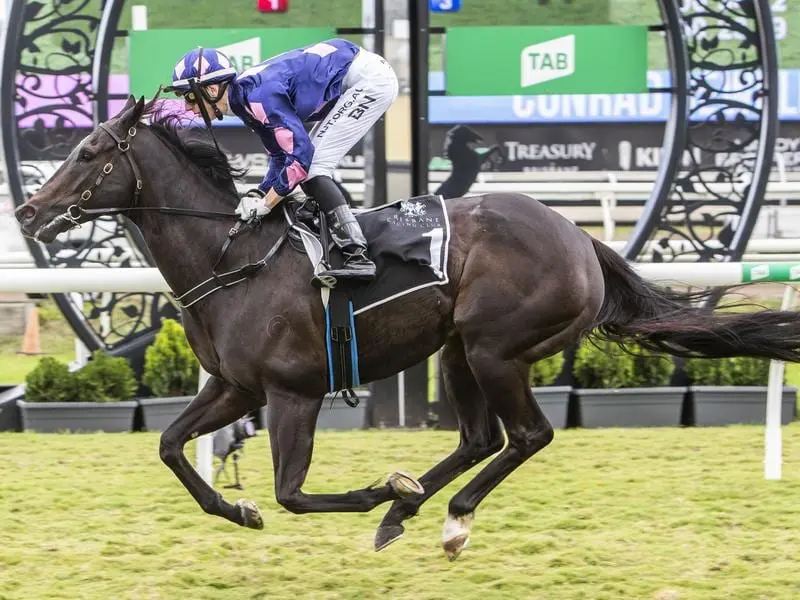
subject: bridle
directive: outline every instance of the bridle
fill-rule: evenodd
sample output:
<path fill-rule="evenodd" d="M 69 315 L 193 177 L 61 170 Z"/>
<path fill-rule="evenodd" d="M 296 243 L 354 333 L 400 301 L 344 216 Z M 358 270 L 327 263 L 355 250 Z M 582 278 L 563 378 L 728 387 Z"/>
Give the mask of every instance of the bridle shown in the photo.
<path fill-rule="evenodd" d="M 73 227 L 77 227 L 90 218 L 101 216 L 111 216 L 133 212 L 155 212 L 221 220 L 236 219 L 237 215 L 232 212 L 207 211 L 172 207 L 143 207 L 138 205 L 144 184 L 140 169 L 134 157 L 131 144 L 138 131 L 135 126 L 129 127 L 123 139 L 103 122 L 98 127 L 114 140 L 118 151 L 102 168 L 94 183 L 82 192 L 78 201 L 67 208 L 66 212 L 55 218 L 72 223 Z M 111 173 L 119 156 L 125 156 L 133 172 L 135 179 L 134 198 L 131 206 L 115 208 L 84 209 L 83 205 L 95 196 L 96 191 L 107 175 Z"/>
<path fill-rule="evenodd" d="M 104 166 L 92 185 L 82 192 L 77 202 L 69 206 L 61 218 L 70 222 L 76 227 L 80 225 L 82 217 L 96 213 L 96 209 L 84 210 L 83 205 L 93 197 L 95 191 L 102 183 L 105 177 L 113 171 L 115 161 L 121 154 L 126 157 L 132 169 L 136 181 L 134 195 L 133 207 L 137 207 L 143 186 L 143 182 L 139 168 L 130 151 L 131 147 L 131 142 L 137 131 L 135 126 L 128 128 L 126 137 L 123 139 L 103 122 L 102 123 L 98 126 L 116 142 L 119 153 L 115 154 Z"/>
<path fill-rule="evenodd" d="M 102 168 L 94 183 L 82 192 L 77 202 L 69 206 L 65 212 L 53 219 L 53 223 L 64 221 L 71 223 L 73 228 L 81 225 L 87 217 L 110 216 L 134 212 L 156 212 L 167 214 L 222 220 L 236 219 L 236 223 L 230 229 L 216 261 L 211 268 L 211 277 L 179 296 L 173 294 L 177 304 L 183 308 L 187 308 L 220 289 L 232 286 L 253 276 L 266 266 L 267 262 L 279 249 L 288 236 L 290 227 L 285 228 L 281 235 L 261 260 L 247 264 L 232 271 L 218 273 L 217 270 L 232 242 L 245 226 L 245 222 L 238 219 L 236 213 L 197 210 L 174 207 L 143 207 L 138 205 L 144 185 L 141 172 L 133 155 L 131 144 L 137 133 L 136 126 L 129 127 L 123 139 L 103 122 L 98 126 L 115 141 L 118 151 Z M 97 189 L 108 175 L 113 171 L 115 162 L 121 155 L 126 157 L 135 177 L 134 198 L 131 207 L 86 209 L 82 206 L 93 197 Z M 254 226 L 261 221 L 254 221 Z"/>

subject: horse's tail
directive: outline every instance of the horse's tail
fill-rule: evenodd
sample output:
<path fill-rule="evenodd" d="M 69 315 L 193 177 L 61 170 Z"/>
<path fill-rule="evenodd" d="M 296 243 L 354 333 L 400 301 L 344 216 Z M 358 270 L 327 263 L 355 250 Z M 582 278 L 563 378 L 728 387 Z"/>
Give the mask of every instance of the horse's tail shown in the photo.
<path fill-rule="evenodd" d="M 594 337 L 619 343 L 634 342 L 649 350 L 685 357 L 698 356 L 712 358 L 735 356 L 751 356 L 800 362 L 800 314 L 788 311 L 760 310 L 753 312 L 714 312 L 710 309 L 698 306 L 698 302 L 711 296 L 711 292 L 678 292 L 659 287 L 642 279 L 618 253 L 601 242 L 593 239 L 594 248 L 600 263 L 605 283 L 605 299 L 595 322 Z"/>

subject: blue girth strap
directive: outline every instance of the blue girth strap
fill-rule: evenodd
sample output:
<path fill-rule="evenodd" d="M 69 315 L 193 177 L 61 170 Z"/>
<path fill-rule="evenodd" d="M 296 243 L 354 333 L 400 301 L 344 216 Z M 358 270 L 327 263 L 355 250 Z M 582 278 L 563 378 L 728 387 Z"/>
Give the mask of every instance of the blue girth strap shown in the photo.
<path fill-rule="evenodd" d="M 325 310 L 326 315 L 326 344 L 329 391 L 335 394 L 341 391 L 345 402 L 353 407 L 358 405 L 359 400 L 352 388 L 360 385 L 360 380 L 358 362 L 358 351 L 352 302 L 343 291 L 337 291 L 335 287 L 331 292 L 330 300 Z"/>

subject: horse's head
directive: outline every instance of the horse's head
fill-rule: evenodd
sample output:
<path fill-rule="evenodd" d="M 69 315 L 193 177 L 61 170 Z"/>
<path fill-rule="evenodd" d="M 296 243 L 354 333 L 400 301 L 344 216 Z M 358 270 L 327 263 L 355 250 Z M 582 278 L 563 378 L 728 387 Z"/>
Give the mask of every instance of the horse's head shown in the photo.
<path fill-rule="evenodd" d="M 145 108 L 143 97 L 136 101 L 132 95 L 123 109 L 115 117 L 99 126 L 74 149 L 55 173 L 28 201 L 14 212 L 23 234 L 46 243 L 51 242 L 61 233 L 97 216 L 104 211 L 123 210 L 137 201 L 142 185 L 139 169 L 130 148 Z"/>

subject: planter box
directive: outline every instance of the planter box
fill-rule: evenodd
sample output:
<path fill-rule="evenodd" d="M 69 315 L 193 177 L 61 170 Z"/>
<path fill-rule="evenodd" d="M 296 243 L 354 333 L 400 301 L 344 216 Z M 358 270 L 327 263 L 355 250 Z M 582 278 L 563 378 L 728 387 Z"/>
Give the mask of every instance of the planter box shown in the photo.
<path fill-rule="evenodd" d="M 765 424 L 767 387 L 763 386 L 690 386 L 689 391 L 690 405 L 693 417 L 692 424 L 699 426 L 718 426 L 736 424 Z M 784 386 L 782 397 L 781 422 L 785 425 L 792 421 L 796 413 L 796 404 L 797 388 Z"/>
<path fill-rule="evenodd" d="M 177 397 L 157 398 L 143 398 L 138 400 L 142 413 L 142 429 L 148 431 L 164 431 L 179 416 L 195 396 L 175 396 Z"/>
<path fill-rule="evenodd" d="M 98 402 L 42 402 L 30 403 L 19 399 L 18 404 L 21 412 L 22 426 L 25 431 L 50 432 L 68 431 L 73 432 L 90 432 L 99 431 L 116 433 L 132 431 L 134 415 L 137 405 L 137 401 L 111 402 L 106 403 Z"/>
<path fill-rule="evenodd" d="M 652 388 L 588 389 L 575 389 L 574 393 L 578 399 L 580 419 L 580 426 L 587 428 L 604 427 L 646 427 L 667 426 L 676 427 L 681 425 L 682 412 L 686 387 L 656 387 Z"/>
<path fill-rule="evenodd" d="M 554 429 L 566 428 L 570 395 L 572 391 L 572 386 L 548 386 L 546 387 L 533 387 L 531 390 L 537 403 Z"/>
<path fill-rule="evenodd" d="M 24 387 L 21 385 L 16 385 L 0 391 L 0 432 L 7 431 L 22 431 L 22 426 L 20 414 L 20 410 L 18 406 L 18 400 L 22 399 L 24 395 Z"/>
<path fill-rule="evenodd" d="M 368 391 L 356 391 L 360 401 L 357 407 L 351 407 L 345 403 L 341 396 L 337 396 L 331 407 L 331 395 L 325 395 L 317 420 L 317 430 L 342 430 L 365 429 L 368 425 L 369 403 L 370 395 Z M 266 429 L 268 424 L 267 406 L 262 406 L 260 410 L 260 420 L 262 427 Z"/>

